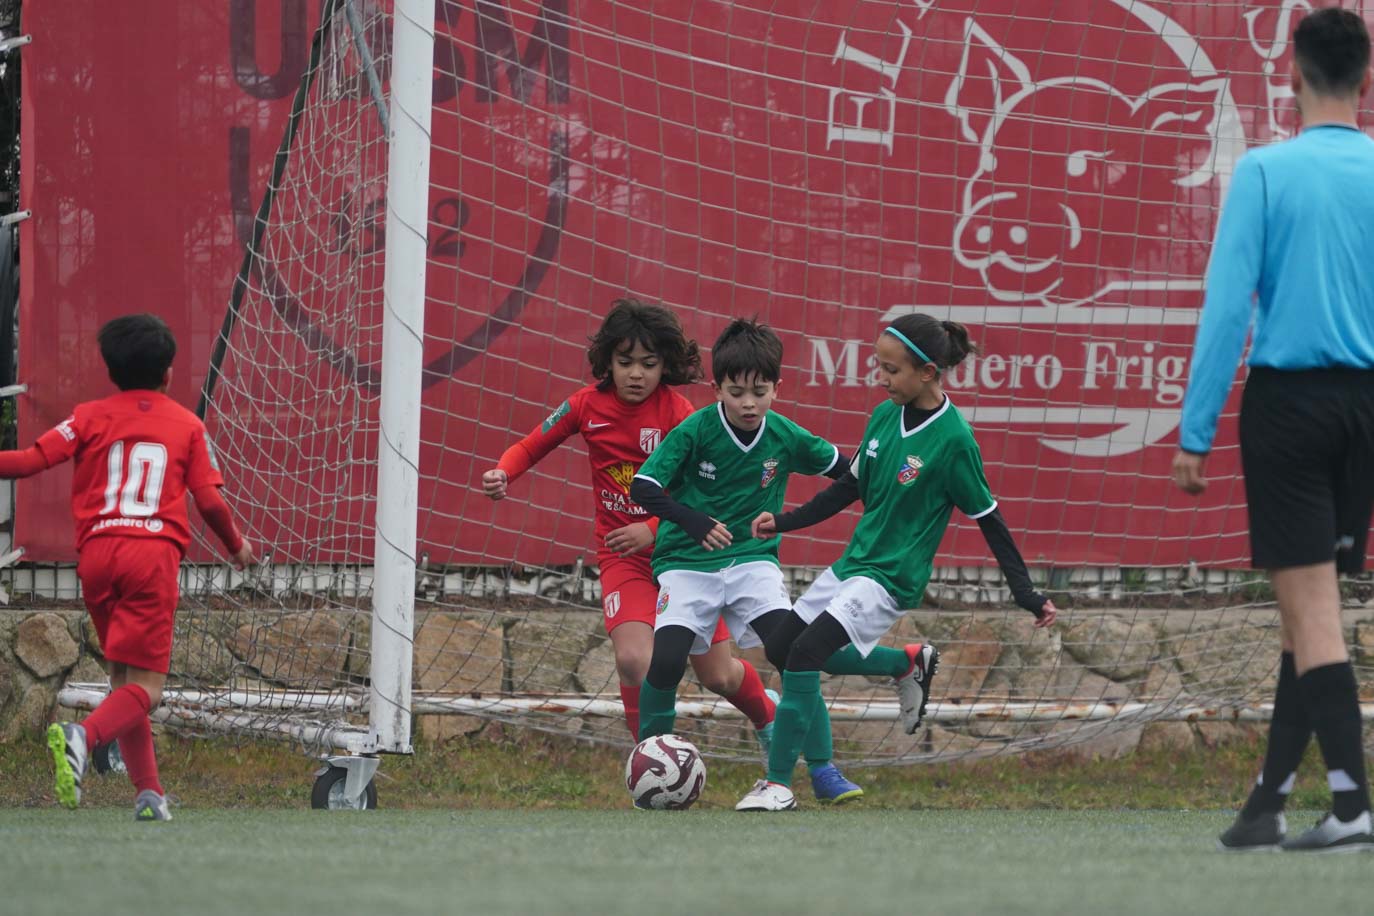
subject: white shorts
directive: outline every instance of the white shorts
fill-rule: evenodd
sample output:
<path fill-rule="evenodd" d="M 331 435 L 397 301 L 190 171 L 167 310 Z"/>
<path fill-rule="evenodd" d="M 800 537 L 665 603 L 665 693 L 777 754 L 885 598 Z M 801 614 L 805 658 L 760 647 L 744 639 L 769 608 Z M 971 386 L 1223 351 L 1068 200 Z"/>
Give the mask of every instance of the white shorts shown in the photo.
<path fill-rule="evenodd" d="M 814 622 L 823 612 L 827 612 L 842 625 L 855 647 L 865 658 L 869 655 L 882 637 L 905 613 L 883 586 L 871 578 L 859 576 L 841 580 L 828 568 L 795 604 L 794 611 L 808 624 Z"/>
<path fill-rule="evenodd" d="M 752 620 L 771 611 L 788 609 L 792 605 L 781 570 L 776 564 L 766 561 L 755 561 L 732 566 L 713 572 L 682 570 L 667 571 L 659 575 L 659 593 L 655 629 L 671 626 L 687 627 L 697 636 L 690 654 L 696 655 L 708 652 L 719 621 L 724 619 L 734 641 L 743 649 L 763 644 L 750 627 Z"/>

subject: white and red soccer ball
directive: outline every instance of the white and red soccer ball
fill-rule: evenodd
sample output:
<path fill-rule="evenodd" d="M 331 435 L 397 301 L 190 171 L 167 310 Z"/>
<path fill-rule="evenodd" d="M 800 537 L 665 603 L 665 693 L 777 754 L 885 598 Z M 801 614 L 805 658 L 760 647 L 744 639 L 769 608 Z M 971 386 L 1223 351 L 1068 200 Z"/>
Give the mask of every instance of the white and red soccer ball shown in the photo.
<path fill-rule="evenodd" d="M 689 808 L 698 798 L 705 784 L 706 768 L 700 754 L 691 743 L 675 735 L 663 735 L 646 739 L 635 746 L 626 763 L 625 782 L 636 807 L 645 809 L 678 810 Z"/>

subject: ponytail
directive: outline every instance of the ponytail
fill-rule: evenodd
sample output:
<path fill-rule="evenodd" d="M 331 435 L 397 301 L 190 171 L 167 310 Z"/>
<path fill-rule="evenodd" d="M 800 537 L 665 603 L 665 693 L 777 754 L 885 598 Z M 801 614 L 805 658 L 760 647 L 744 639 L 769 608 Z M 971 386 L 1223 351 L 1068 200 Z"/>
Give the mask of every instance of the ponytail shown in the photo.
<path fill-rule="evenodd" d="M 939 323 L 941 327 L 946 333 L 948 341 L 947 353 L 941 367 L 947 369 L 959 365 L 969 354 L 980 352 L 976 345 L 971 342 L 967 328 L 963 325 L 957 322 L 946 320 Z"/>
<path fill-rule="evenodd" d="M 939 321 L 925 314 L 907 314 L 899 317 L 883 330 L 891 333 L 906 345 L 909 359 L 918 367 L 930 363 L 942 371 L 958 365 L 970 354 L 980 352 L 976 345 L 971 342 L 966 326 L 954 321 Z"/>

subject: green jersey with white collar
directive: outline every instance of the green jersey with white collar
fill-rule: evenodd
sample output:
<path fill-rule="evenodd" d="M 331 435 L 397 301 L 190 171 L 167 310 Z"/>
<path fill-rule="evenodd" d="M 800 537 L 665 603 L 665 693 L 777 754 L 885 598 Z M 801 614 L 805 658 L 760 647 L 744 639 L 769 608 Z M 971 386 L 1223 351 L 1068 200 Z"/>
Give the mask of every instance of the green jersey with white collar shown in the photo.
<path fill-rule="evenodd" d="M 932 564 L 954 507 L 974 519 L 992 512 L 997 506 L 986 481 L 980 451 L 967 422 L 947 398 L 937 412 L 912 429 L 905 429 L 902 405 L 887 401 L 875 409 L 851 466 L 865 510 L 846 549 L 832 569 L 841 580 L 862 575 L 880 583 L 904 609 L 919 606 L 932 570 Z"/>
<path fill-rule="evenodd" d="M 678 526 L 665 520 L 660 525 L 653 553 L 652 568 L 656 576 L 667 570 L 716 571 L 736 564 L 765 560 L 777 564 L 780 536 L 765 540 L 753 538 L 750 524 L 761 512 L 781 512 L 788 478 L 793 472 L 817 475 L 828 473 L 840 458 L 837 447 L 776 412 L 767 413 L 751 443 L 744 444 L 729 425 L 720 402 L 692 413 L 666 436 L 635 475 L 663 487 L 679 504 L 704 513 L 727 526 L 734 540 L 726 549 L 707 551 Z"/>

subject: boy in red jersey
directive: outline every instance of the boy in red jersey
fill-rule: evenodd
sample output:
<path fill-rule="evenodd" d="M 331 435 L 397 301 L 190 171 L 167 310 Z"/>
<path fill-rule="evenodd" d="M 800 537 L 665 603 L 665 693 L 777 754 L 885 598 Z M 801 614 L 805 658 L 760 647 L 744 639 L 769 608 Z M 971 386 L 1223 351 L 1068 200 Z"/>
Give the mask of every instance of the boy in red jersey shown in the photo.
<path fill-rule="evenodd" d="M 251 545 L 241 537 L 219 490 L 223 484 L 201 420 L 166 396 L 176 344 L 170 329 L 159 317 L 146 314 L 115 318 L 99 330 L 99 343 L 110 377 L 121 392 L 103 399 L 77 405 L 72 414 L 25 451 L 0 452 L 0 478 L 22 478 L 74 458 L 72 502 L 83 596 L 109 667 L 112 691 L 81 724 L 55 723 L 46 736 L 54 760 L 56 796 L 69 809 L 79 805 L 82 778 L 91 749 L 116 741 L 136 791 L 135 816 L 139 821 L 171 819 L 159 777 L 148 714 L 160 701 L 170 661 L 174 617 L 179 595 L 179 566 L 190 537 L 185 495 L 190 491 L 203 518 L 221 540 L 238 570 L 256 561 Z"/>
<path fill-rule="evenodd" d="M 695 410 L 691 403 L 668 386 L 688 384 L 702 377 L 697 343 L 686 338 L 675 315 L 666 308 L 629 299 L 616 300 L 587 352 L 596 384 L 577 390 L 537 428 L 503 454 L 496 468 L 483 474 L 484 493 L 495 501 L 506 497 L 508 485 L 570 436 L 580 432 L 588 447 L 596 505 L 595 529 L 603 599 L 603 620 L 612 641 L 628 729 L 637 738 L 639 730 L 639 691 L 653 652 L 655 611 L 658 591 L 649 562 L 658 522 L 628 497 L 631 483 L 640 465 L 674 427 Z M 727 630 L 723 622 L 716 632 L 709 652 L 691 658 L 701 685 L 728 699 L 750 719 L 766 751 L 775 708 L 752 664 L 730 656 Z"/>

